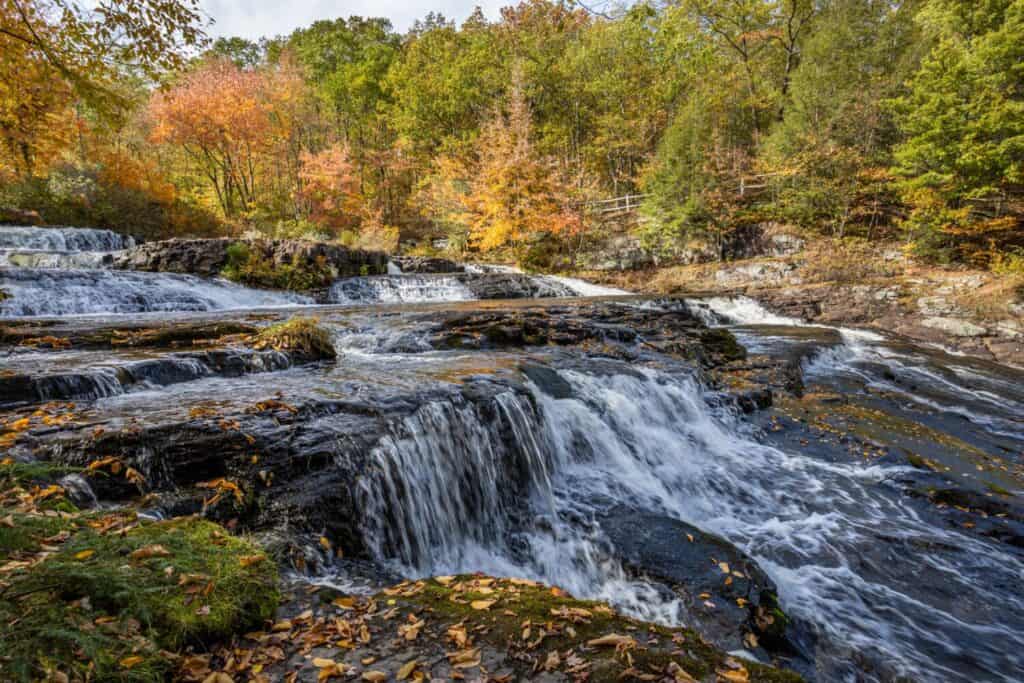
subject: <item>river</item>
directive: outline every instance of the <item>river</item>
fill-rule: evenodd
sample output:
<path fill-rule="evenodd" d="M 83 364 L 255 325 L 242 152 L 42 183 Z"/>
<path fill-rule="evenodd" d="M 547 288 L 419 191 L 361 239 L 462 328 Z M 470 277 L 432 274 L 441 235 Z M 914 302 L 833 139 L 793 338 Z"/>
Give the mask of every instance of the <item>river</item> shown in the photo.
<path fill-rule="evenodd" d="M 263 322 L 296 313 L 314 315 L 332 332 L 338 363 L 301 365 L 261 357 L 259 371 L 227 372 L 208 356 L 183 358 L 154 349 L 5 347 L 4 370 L 52 388 L 52 397 L 77 400 L 78 422 L 111 431 L 183 424 L 203 408 L 230 415 L 269 397 L 292 405 L 340 403 L 372 406 L 376 431 L 357 446 L 367 465 L 349 491 L 321 492 L 320 515 L 329 519 L 337 495 L 359 514 L 354 529 L 371 565 L 385 574 L 417 577 L 468 572 L 539 579 L 583 597 L 604 599 L 631 615 L 672 625 L 707 622 L 666 578 L 641 567 L 623 549 L 640 528 L 670 553 L 687 542 L 676 521 L 719 535 L 755 561 L 777 586 L 782 608 L 792 619 L 786 661 L 812 681 L 1019 681 L 1024 667 L 1024 538 L 1020 484 L 1024 462 L 1024 372 L 866 331 L 806 325 L 770 313 L 749 299 L 652 299 L 561 278 L 537 278 L 536 298 L 482 302 L 458 278 L 395 274 L 337 282 L 328 303 L 196 277 L 83 268 L 80 253 L 100 254 L 127 246 L 113 234 L 0 227 L 0 247 L 11 254 L 60 253 L 37 267 L 0 267 L 0 317 L 9 325 L 35 325 L 58 337 L 78 331 L 172 323 Z M 534 315 L 591 316 L 614 340 L 620 315 L 686 316 L 731 331 L 752 356 L 797 367 L 804 387 L 792 396 L 777 392 L 772 406 L 744 412 L 695 364 L 631 340 L 615 352 L 584 344 L 491 345 L 483 349 L 438 343 L 438 321 L 453 315 Z M 340 460 L 351 448 L 358 411 L 315 413 L 317 439 L 306 450 Z M 374 580 L 358 563 L 325 566 L 312 580 L 350 586 Z M 312 478 L 303 487 L 336 486 L 336 480 Z"/>

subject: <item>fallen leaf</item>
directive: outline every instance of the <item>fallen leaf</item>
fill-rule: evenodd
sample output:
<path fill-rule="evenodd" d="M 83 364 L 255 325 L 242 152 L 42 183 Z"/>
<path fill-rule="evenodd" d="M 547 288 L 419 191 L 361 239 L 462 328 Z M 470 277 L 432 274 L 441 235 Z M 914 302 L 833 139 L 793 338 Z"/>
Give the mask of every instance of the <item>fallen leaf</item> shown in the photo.
<path fill-rule="evenodd" d="M 720 569 L 723 573 L 728 574 L 730 573 L 730 568 L 727 562 L 719 562 L 718 565 Z"/>
<path fill-rule="evenodd" d="M 470 603 L 471 608 L 479 611 L 486 610 L 490 609 L 496 601 L 494 600 L 475 600 Z"/>
<path fill-rule="evenodd" d="M 262 561 L 266 557 L 263 555 L 247 555 L 239 558 L 239 563 L 241 567 L 246 568 L 258 563 Z"/>
<path fill-rule="evenodd" d="M 408 662 L 400 668 L 396 675 L 396 680 L 404 680 L 410 677 L 418 664 L 418 660 L 414 659 Z"/>
<path fill-rule="evenodd" d="M 136 655 L 137 656 L 130 656 L 123 659 L 119 662 L 121 667 L 126 669 L 130 669 L 136 666 L 144 661 L 144 658 Z"/>
<path fill-rule="evenodd" d="M 378 683 L 386 681 L 388 677 L 386 673 L 375 670 L 365 672 L 361 675 L 362 680 Z"/>
<path fill-rule="evenodd" d="M 163 546 L 158 544 L 154 544 L 137 549 L 130 554 L 130 558 L 134 560 L 140 560 L 161 557 L 167 557 L 172 554 Z"/>
<path fill-rule="evenodd" d="M 95 554 L 95 550 L 88 549 L 79 552 L 74 555 L 76 560 L 83 561 L 88 559 Z"/>
<path fill-rule="evenodd" d="M 594 639 L 588 641 L 587 645 L 593 647 L 602 647 L 606 646 L 617 647 L 633 647 L 637 644 L 636 640 L 629 636 L 621 635 L 613 633 Z"/>

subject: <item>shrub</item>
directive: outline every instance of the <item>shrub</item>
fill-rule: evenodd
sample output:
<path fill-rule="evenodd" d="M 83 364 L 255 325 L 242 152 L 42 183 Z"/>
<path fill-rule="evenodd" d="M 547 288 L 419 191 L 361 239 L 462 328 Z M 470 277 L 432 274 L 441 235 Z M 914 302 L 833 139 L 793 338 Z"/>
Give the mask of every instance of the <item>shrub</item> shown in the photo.
<path fill-rule="evenodd" d="M 335 273 L 321 257 L 312 263 L 275 264 L 261 253 L 255 251 L 246 243 L 236 243 L 227 247 L 227 261 L 221 275 L 226 279 L 252 287 L 304 291 L 329 287 L 335 279 Z"/>

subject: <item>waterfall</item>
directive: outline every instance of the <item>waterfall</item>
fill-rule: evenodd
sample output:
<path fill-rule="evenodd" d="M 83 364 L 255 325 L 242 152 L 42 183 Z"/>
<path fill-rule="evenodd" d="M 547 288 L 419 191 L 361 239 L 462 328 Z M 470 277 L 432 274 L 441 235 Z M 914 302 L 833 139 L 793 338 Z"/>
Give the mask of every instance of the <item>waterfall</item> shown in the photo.
<path fill-rule="evenodd" d="M 220 280 L 208 280 L 188 275 L 96 270 L 41 270 L 11 268 L 0 270 L 0 291 L 6 292 L 7 298 L 0 300 L 0 317 L 80 315 L 87 314 L 225 310 L 261 307 L 274 307 L 313 304 L 310 298 L 295 294 L 251 289 Z"/>
<path fill-rule="evenodd" d="M 451 276 L 402 275 L 403 276 L 373 276 L 349 278 L 337 281 L 331 288 L 329 297 L 331 302 L 346 305 L 364 305 L 382 303 L 423 303 L 473 300 L 477 298 L 460 278 Z"/>
<path fill-rule="evenodd" d="M 13 226 L 0 226 L 0 249 L 38 250 L 56 252 L 74 252 L 78 251 L 109 252 L 131 248 L 135 243 L 133 238 L 123 236 L 108 230 L 63 227 L 58 228 L 25 227 Z"/>
<path fill-rule="evenodd" d="M 674 623 L 687 619 L 679 606 L 648 581 L 628 576 L 597 522 L 612 510 L 627 508 L 687 522 L 724 536 L 758 561 L 778 585 L 785 610 L 813 627 L 832 678 L 852 680 L 864 672 L 851 665 L 849 648 L 868 656 L 876 672 L 862 681 L 942 674 L 945 681 L 1012 680 L 1002 673 L 1024 665 L 1024 595 L 1004 587 L 1019 584 L 1018 559 L 1000 546 L 922 518 L 908 500 L 885 482 L 899 468 L 855 462 L 839 463 L 766 445 L 738 416 L 710 405 L 701 386 L 691 378 L 623 367 L 620 372 L 558 371 L 571 390 L 569 398 L 555 398 L 532 386 L 532 401 L 513 392 L 494 400 L 497 419 L 470 405 L 429 404 L 401 424 L 374 449 L 375 473 L 363 480 L 366 543 L 380 560 L 396 562 L 411 575 L 480 571 L 530 577 L 559 585 L 581 596 L 609 600 L 635 616 Z M 1000 605 L 997 617 L 971 607 Z"/>

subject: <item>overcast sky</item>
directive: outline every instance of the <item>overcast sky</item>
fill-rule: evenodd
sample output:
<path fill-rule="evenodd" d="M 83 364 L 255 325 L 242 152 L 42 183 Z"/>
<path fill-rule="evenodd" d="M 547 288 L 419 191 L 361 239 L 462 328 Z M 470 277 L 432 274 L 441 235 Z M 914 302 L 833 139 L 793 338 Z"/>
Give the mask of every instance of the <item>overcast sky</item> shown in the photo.
<path fill-rule="evenodd" d="M 390 19 L 398 31 L 406 31 L 416 19 L 422 18 L 431 11 L 440 12 L 448 18 L 460 22 L 469 16 L 475 6 L 480 5 L 489 19 L 496 19 L 501 6 L 513 4 L 510 0 L 252 0 L 202 0 L 205 11 L 217 22 L 207 30 L 211 36 L 241 36 L 251 39 L 287 34 L 296 28 L 308 25 L 318 19 L 330 19 L 355 15 L 367 17 L 385 17 Z"/>

